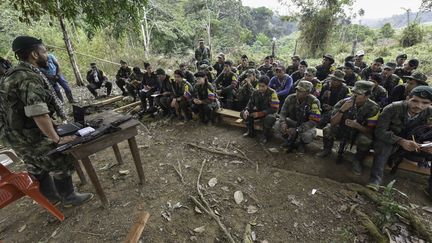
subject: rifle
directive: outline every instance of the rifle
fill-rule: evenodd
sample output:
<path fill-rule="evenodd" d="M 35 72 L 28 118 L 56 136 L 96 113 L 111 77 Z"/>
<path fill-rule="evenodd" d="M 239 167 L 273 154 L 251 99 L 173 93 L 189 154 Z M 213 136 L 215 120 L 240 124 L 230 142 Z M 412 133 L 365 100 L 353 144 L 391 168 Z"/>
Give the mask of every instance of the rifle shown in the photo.
<path fill-rule="evenodd" d="M 344 154 L 347 143 L 347 142 L 351 142 L 351 148 L 352 148 L 355 138 L 355 131 L 351 128 L 344 124 L 347 119 L 354 120 L 356 119 L 357 112 L 356 101 L 356 96 L 354 96 L 353 100 L 353 104 L 350 108 L 346 114 L 347 115 L 344 114 L 341 120 L 340 126 L 342 135 L 343 135 L 341 140 L 339 144 L 338 154 L 337 158 L 336 163 L 339 164 L 343 162 L 343 154 Z"/>
<path fill-rule="evenodd" d="M 296 126 L 296 130 L 295 134 L 287 139 L 287 146 L 292 146 L 298 138 L 299 130 L 300 125 L 304 123 L 306 120 L 310 109 L 308 104 L 306 104 L 302 109 L 298 109 Z"/>
<path fill-rule="evenodd" d="M 102 136 L 102 135 L 115 132 L 121 130 L 118 126 L 123 123 L 131 119 L 133 117 L 129 115 L 125 116 L 123 116 L 120 118 L 108 124 L 102 126 L 98 128 L 93 132 L 87 135 L 78 138 L 73 141 L 66 144 L 64 144 L 55 148 L 55 149 L 51 150 L 46 154 L 47 156 L 51 155 L 55 153 L 60 153 L 69 149 L 79 144 L 83 144 L 90 141 Z"/>

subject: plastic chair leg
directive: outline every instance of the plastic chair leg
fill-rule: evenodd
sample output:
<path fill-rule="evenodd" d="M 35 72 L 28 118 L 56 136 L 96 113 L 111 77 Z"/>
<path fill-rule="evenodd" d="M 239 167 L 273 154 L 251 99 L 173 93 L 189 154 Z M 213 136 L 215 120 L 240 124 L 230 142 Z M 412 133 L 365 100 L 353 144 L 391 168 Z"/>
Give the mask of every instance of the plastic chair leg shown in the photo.
<path fill-rule="evenodd" d="M 64 221 L 64 215 L 55 207 L 49 202 L 49 200 L 44 197 L 37 188 L 33 188 L 25 191 L 23 191 L 26 195 L 30 197 L 43 207 L 61 221 Z"/>

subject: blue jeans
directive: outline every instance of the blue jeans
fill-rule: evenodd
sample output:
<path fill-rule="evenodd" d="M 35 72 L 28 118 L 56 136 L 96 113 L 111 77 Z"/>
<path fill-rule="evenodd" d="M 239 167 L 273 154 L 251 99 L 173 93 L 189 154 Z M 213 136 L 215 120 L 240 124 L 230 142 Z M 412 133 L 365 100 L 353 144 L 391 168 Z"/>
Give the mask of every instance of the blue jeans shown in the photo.
<path fill-rule="evenodd" d="M 59 99 L 63 102 L 64 102 L 63 96 L 62 96 L 59 85 L 62 87 L 65 92 L 66 96 L 69 101 L 72 101 L 73 99 L 72 92 L 69 86 L 67 81 L 62 74 L 60 77 L 52 83 L 54 89 Z"/>

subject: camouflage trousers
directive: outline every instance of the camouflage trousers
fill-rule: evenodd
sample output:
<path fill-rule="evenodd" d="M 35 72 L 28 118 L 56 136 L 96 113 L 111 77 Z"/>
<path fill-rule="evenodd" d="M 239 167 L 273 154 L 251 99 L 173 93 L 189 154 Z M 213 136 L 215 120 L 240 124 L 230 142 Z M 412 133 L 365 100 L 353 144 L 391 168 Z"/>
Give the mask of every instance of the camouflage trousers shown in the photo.
<path fill-rule="evenodd" d="M 354 142 L 357 148 L 357 151 L 369 151 L 369 149 L 373 147 L 372 146 L 373 141 L 371 135 L 368 135 L 358 132 Z M 323 135 L 324 139 L 327 139 L 332 141 L 339 140 L 341 139 L 344 131 L 338 126 L 331 126 L 329 123 L 327 126 L 323 128 Z M 352 141 L 347 141 L 348 144 Z"/>
<path fill-rule="evenodd" d="M 34 175 L 39 175 L 47 173 L 51 173 L 55 179 L 62 179 L 66 177 L 71 175 L 75 170 L 74 163 L 74 159 L 72 155 L 69 155 L 57 153 L 47 156 L 45 155 L 50 151 L 56 147 L 47 139 L 42 139 L 40 142 L 32 145 L 25 143 L 20 143 L 17 141 L 8 141 L 8 143 L 11 147 L 18 155 L 24 162 L 26 166 L 26 170 L 30 173 Z"/>
<path fill-rule="evenodd" d="M 301 143 L 306 144 L 312 143 L 315 138 L 316 138 L 317 132 L 316 128 L 315 127 L 309 128 L 304 128 L 306 127 L 301 125 L 296 129 L 298 130 L 298 134 L 297 137 Z M 289 139 L 291 138 L 287 136 L 283 130 L 282 132 L 282 128 L 279 121 L 278 121 L 275 126 L 277 130 L 279 130 L 282 136 L 283 137 Z M 291 128 L 289 125 L 288 128 Z"/>

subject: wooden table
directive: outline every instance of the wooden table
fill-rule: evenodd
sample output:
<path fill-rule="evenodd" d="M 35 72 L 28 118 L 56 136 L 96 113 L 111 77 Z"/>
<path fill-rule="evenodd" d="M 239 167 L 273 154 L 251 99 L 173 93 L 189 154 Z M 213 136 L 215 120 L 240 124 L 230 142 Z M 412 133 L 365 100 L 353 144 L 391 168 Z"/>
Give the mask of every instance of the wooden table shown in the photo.
<path fill-rule="evenodd" d="M 122 129 L 113 133 L 106 134 L 92 141 L 74 147 L 63 152 L 72 154 L 77 161 L 75 165 L 78 175 L 82 183 L 86 184 L 86 179 L 81 167 L 79 160 L 83 165 L 104 207 L 108 206 L 108 200 L 103 190 L 95 170 L 89 157 L 91 155 L 101 151 L 109 147 L 112 147 L 118 164 L 122 164 L 123 161 L 117 144 L 125 140 L 129 141 L 128 142 L 141 185 L 145 182 L 145 178 L 141 160 L 135 137 L 138 133 L 137 128 L 139 122 L 133 119 L 125 122 L 119 126 Z M 97 118 L 103 118 L 103 124 L 108 124 L 123 116 L 121 114 L 111 111 L 90 115 L 86 117 L 86 121 Z"/>

